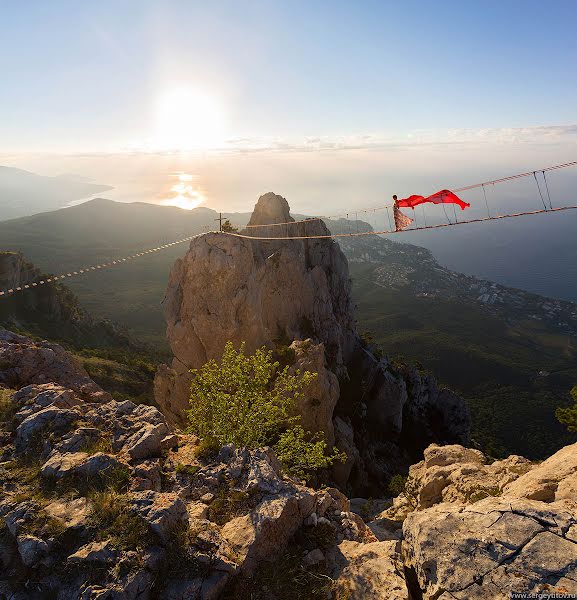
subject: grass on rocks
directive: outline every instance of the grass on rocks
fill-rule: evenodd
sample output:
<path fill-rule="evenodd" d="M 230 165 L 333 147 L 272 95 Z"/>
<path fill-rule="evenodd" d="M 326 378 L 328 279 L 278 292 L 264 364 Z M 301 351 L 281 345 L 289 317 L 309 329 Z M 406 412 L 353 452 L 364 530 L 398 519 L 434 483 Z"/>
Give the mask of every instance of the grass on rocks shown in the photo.
<path fill-rule="evenodd" d="M 0 423 L 9 423 L 12 419 L 16 411 L 16 405 L 12 401 L 12 396 L 16 391 L 6 388 L 0 388 Z"/>
<path fill-rule="evenodd" d="M 101 541 L 110 539 L 117 548 L 128 550 L 132 549 L 143 548 L 154 542 L 145 521 L 139 516 L 130 510 L 130 499 L 128 495 L 113 489 L 108 489 L 101 491 L 96 491 L 89 496 L 90 506 L 89 524 L 96 530 L 96 540 Z"/>
<path fill-rule="evenodd" d="M 335 588 L 335 581 L 318 569 L 306 569 L 301 565 L 302 553 L 295 551 L 288 552 L 277 561 L 273 562 L 263 561 L 252 579 L 240 576 L 231 580 L 223 595 L 223 600 L 265 600 L 272 598 L 279 600 L 293 600 L 297 598 L 305 598 L 309 600 L 325 600 L 330 597 L 334 597 Z M 345 600 L 347 596 L 339 595 L 337 600 Z"/>

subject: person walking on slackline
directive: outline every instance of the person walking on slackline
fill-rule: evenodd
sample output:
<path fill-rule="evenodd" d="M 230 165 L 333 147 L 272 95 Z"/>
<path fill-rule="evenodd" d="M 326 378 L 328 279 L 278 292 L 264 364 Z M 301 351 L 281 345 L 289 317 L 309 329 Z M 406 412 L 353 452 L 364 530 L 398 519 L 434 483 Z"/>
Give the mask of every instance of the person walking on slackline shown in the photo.
<path fill-rule="evenodd" d="M 400 210 L 398 203 L 397 195 L 393 195 L 394 204 L 393 208 L 395 227 L 395 231 L 399 232 L 408 227 L 413 221 L 412 219 L 402 213 Z"/>

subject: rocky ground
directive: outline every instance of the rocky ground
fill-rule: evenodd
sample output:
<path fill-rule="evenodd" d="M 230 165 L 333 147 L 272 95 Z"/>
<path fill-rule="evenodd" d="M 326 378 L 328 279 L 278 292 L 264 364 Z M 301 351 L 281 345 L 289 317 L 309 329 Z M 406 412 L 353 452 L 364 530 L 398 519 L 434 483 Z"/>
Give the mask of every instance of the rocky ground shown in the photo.
<path fill-rule="evenodd" d="M 539 465 L 516 455 L 493 463 L 478 451 L 466 448 L 470 422 L 463 400 L 413 368 L 402 368 L 374 355 L 356 332 L 346 258 L 332 240 L 302 242 L 281 241 L 265 248 L 251 240 L 218 234 L 197 237 L 172 270 L 165 303 L 169 340 L 175 360 L 156 374 L 156 407 L 111 399 L 61 347 L 0 330 L 0 600 L 229 600 L 360 599 L 429 600 L 509 598 L 511 591 L 577 593 L 577 445 L 566 447 Z M 250 451 L 228 445 L 210 452 L 200 439 L 180 429 L 189 400 L 189 369 L 219 356 L 226 341 L 247 342 L 249 351 L 265 344 L 294 369 L 308 369 L 318 375 L 297 405 L 304 426 L 347 454 L 347 462 L 319 475 L 315 489 L 286 475 L 270 447 Z M 268 193 L 260 199 L 251 222 L 268 224 L 290 219 L 287 201 Z M 400 473 L 423 456 L 404 479 Z"/>
<path fill-rule="evenodd" d="M 198 439 L 171 428 L 157 408 L 112 401 L 61 348 L 4 332 L 0 336 L 0 382 L 3 386 L 0 524 L 0 599 L 191 599 L 242 598 L 282 599 L 287 597 L 351 599 L 508 598 L 510 591 L 577 593 L 577 446 L 568 446 L 538 466 L 517 456 L 491 463 L 478 451 L 456 445 L 428 447 L 423 461 L 413 466 L 400 494 L 393 500 L 348 499 L 336 488 L 313 489 L 285 476 L 270 448 L 251 451 L 225 446 L 215 455 L 203 458 Z"/>

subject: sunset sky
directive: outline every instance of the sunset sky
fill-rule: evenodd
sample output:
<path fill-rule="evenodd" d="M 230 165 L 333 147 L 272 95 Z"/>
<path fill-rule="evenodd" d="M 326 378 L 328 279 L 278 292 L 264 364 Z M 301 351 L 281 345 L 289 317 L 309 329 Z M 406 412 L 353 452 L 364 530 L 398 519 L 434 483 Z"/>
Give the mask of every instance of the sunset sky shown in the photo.
<path fill-rule="evenodd" d="M 0 26 L 0 164 L 29 169 L 47 175 L 73 173 L 115 186 L 112 198 L 158 202 L 182 193 L 189 206 L 199 202 L 225 209 L 247 209 L 259 194 L 270 189 L 293 198 L 295 208 L 341 206 L 350 201 L 369 204 L 380 196 L 456 185 L 573 159 L 577 153 L 577 42 L 575 36 L 577 3 L 572 0 L 547 2 L 520 0 L 473 2 L 338 2 L 275 2 L 115 1 L 85 2 L 32 0 L 24 3 L 3 2 Z M 185 182 L 179 193 L 171 188 Z"/>

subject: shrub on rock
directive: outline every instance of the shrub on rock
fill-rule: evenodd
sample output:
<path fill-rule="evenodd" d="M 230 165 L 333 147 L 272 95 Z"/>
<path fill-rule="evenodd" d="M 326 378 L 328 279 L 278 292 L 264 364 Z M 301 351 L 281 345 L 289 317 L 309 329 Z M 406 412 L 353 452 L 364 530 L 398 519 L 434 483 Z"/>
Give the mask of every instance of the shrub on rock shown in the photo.
<path fill-rule="evenodd" d="M 273 444 L 286 471 L 302 479 L 316 469 L 328 467 L 337 459 L 343 459 L 343 454 L 336 451 L 329 455 L 325 454 L 326 444 L 322 438 L 312 436 L 299 425 L 300 416 L 295 416 L 295 408 L 305 389 L 317 375 L 307 371 L 290 374 L 288 365 L 281 369 L 279 363 L 273 360 L 272 353 L 263 347 L 250 356 L 246 356 L 244 343 L 237 352 L 231 342 L 227 342 L 220 363 L 212 359 L 199 369 L 190 371 L 193 375 L 190 391 L 190 408 L 188 415 L 190 431 L 203 438 L 206 446 L 215 448 L 227 444 L 253 449 Z"/>

